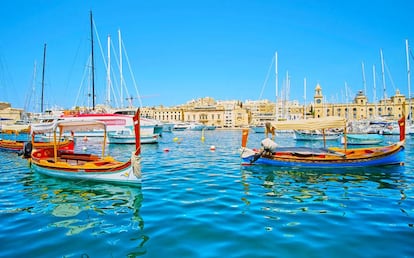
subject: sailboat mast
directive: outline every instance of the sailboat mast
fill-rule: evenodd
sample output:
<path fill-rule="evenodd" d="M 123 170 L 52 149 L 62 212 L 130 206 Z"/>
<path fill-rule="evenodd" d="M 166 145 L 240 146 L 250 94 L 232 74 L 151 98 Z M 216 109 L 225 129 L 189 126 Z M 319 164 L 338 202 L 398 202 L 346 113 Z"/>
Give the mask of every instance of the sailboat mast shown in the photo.
<path fill-rule="evenodd" d="M 91 30 L 90 28 L 91 38 L 91 73 L 92 79 L 91 77 L 92 83 L 92 109 L 95 110 L 95 91 L 94 72 L 94 50 L 93 31 L 93 22 L 92 11 L 90 11 L 90 22 Z"/>
<path fill-rule="evenodd" d="M 346 114 L 345 112 L 346 117 L 344 118 L 349 119 L 349 112 L 348 97 L 348 88 L 346 80 L 345 83 L 345 90 L 346 106 Z"/>
<path fill-rule="evenodd" d="M 119 63 L 120 75 L 120 93 L 121 103 L 121 107 L 124 107 L 123 103 L 123 87 L 124 81 L 123 77 L 122 56 L 122 47 L 121 32 L 122 31 L 118 30 L 118 34 L 119 48 L 119 55 L 120 61 L 119 59 L 120 65 Z"/>
<path fill-rule="evenodd" d="M 363 81 L 364 90 L 364 94 L 367 94 L 366 89 L 366 80 L 365 75 L 364 62 L 361 63 L 362 67 L 362 71 Z"/>
<path fill-rule="evenodd" d="M 306 76 L 304 79 L 304 117 L 306 120 Z"/>
<path fill-rule="evenodd" d="M 278 104 L 278 54 L 276 50 L 275 55 L 275 86 L 276 101 L 275 110 L 276 122 L 278 119 L 278 109 L 279 111 Z"/>
<path fill-rule="evenodd" d="M 110 45 L 111 41 L 110 35 L 108 35 L 108 39 L 107 44 L 108 44 L 107 49 L 107 55 L 108 59 L 107 68 L 107 104 L 109 107 L 111 102 L 110 95 L 111 83 L 111 79 L 110 74 L 111 68 L 110 63 L 111 65 Z"/>
<path fill-rule="evenodd" d="M 42 83 L 41 100 L 41 113 L 43 113 L 44 109 L 44 82 L 45 68 L 46 52 L 46 42 L 44 45 L 43 61 L 42 78 Z"/>
<path fill-rule="evenodd" d="M 386 86 L 385 80 L 384 67 L 384 60 L 383 56 L 382 49 L 380 49 L 381 61 L 382 73 L 383 89 L 384 108 L 384 115 L 388 115 L 387 107 L 387 103 Z"/>
<path fill-rule="evenodd" d="M 373 101 L 375 106 L 374 117 L 377 112 L 377 105 L 376 90 L 376 78 L 375 65 L 373 65 Z"/>
<path fill-rule="evenodd" d="M 410 74 L 410 70 L 409 53 L 409 49 L 408 38 L 406 41 L 406 52 L 407 70 L 407 79 L 408 91 L 409 109 L 409 113 L 408 111 L 409 116 L 409 120 L 411 120 L 412 116 L 411 111 L 411 88 L 410 84 L 411 84 Z"/>
<path fill-rule="evenodd" d="M 363 83 L 364 89 L 364 95 L 367 96 L 366 85 L 365 70 L 364 66 L 364 62 L 361 62 L 362 68 Z M 368 111 L 367 107 L 365 109 L 365 115 L 367 118 Z M 365 101 L 365 106 L 367 106 L 367 101 L 366 103 Z"/>

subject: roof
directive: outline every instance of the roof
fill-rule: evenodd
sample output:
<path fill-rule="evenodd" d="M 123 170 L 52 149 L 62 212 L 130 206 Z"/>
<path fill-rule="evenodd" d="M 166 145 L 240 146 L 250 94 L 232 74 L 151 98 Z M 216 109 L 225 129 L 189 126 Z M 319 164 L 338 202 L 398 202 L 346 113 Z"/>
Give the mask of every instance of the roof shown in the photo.
<path fill-rule="evenodd" d="M 3 131 L 9 130 L 10 131 L 18 132 L 25 131 L 30 129 L 30 126 L 28 125 L 19 125 L 13 124 L 11 125 L 2 125 L 1 128 Z"/>
<path fill-rule="evenodd" d="M 325 118 L 315 118 L 303 120 L 294 120 L 282 121 L 272 122 L 272 126 L 279 130 L 317 130 L 335 128 L 346 128 L 346 119 L 338 117 L 327 117 Z"/>
<path fill-rule="evenodd" d="M 105 123 L 98 121 L 89 119 L 87 120 L 78 120 L 80 119 L 74 120 L 66 119 L 64 120 L 60 120 L 56 122 L 43 124 L 32 125 L 32 129 L 31 132 L 37 134 L 41 133 L 57 131 L 58 130 L 61 132 L 70 131 L 74 132 L 79 131 L 86 131 L 91 130 L 102 129 L 106 130 L 106 127 Z"/>

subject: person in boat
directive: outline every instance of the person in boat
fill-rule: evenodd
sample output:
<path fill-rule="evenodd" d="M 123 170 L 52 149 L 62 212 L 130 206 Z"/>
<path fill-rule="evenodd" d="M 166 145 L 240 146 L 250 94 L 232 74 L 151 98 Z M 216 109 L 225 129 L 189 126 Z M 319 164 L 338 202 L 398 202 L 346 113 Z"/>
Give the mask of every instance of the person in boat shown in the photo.
<path fill-rule="evenodd" d="M 271 133 L 272 137 L 273 140 L 275 136 L 275 128 L 276 127 L 272 126 L 270 122 L 266 122 L 265 126 L 266 130 L 266 138 L 268 138 L 268 134 Z"/>
<path fill-rule="evenodd" d="M 261 141 L 261 147 L 260 151 L 256 153 L 251 161 L 251 165 L 252 164 L 256 161 L 263 155 L 271 155 L 276 152 L 277 144 L 277 143 L 272 140 L 268 138 L 265 138 L 265 139 Z"/>

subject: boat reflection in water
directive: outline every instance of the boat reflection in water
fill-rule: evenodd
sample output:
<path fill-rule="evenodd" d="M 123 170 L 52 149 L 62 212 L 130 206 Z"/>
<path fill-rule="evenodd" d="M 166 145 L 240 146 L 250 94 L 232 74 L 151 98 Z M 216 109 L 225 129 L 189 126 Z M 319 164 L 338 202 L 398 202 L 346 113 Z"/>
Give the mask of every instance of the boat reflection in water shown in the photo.
<path fill-rule="evenodd" d="M 390 166 L 363 168 L 350 168 L 336 169 L 332 168 L 318 169 L 308 169 L 287 167 L 277 168 L 269 166 L 244 166 L 241 171 L 243 187 L 246 194 L 244 202 L 252 205 L 257 202 L 264 206 L 261 209 L 268 210 L 272 213 L 292 213 L 303 212 L 326 213 L 334 213 L 341 212 L 345 213 L 349 210 L 346 205 L 364 206 L 369 205 L 373 205 L 385 196 L 390 194 L 396 196 L 403 201 L 406 197 L 404 192 L 405 186 L 405 166 Z M 249 196 L 250 188 L 262 187 L 262 196 Z M 362 202 L 357 203 L 357 199 Z"/>
<path fill-rule="evenodd" d="M 31 173 L 25 180 L 25 190 L 27 198 L 35 199 L 39 205 L 31 212 L 44 218 L 44 223 L 49 223 L 38 230 L 47 230 L 57 241 L 66 239 L 61 234 L 75 238 L 79 238 L 79 245 L 65 246 L 64 250 L 56 250 L 55 254 L 80 257 L 85 254 L 86 250 L 82 250 L 81 246 L 85 247 L 85 243 L 82 243 L 82 239 L 89 239 L 91 234 L 105 242 L 113 241 L 112 254 L 116 256 L 124 256 L 128 254 L 141 255 L 146 252 L 144 245 L 148 238 L 143 232 L 144 228 L 144 221 L 140 214 L 143 198 L 141 186 L 122 186 L 111 184 L 82 181 L 75 182 L 73 181 L 50 177 L 36 173 Z M 87 253 L 91 254 L 99 252 L 104 245 L 88 246 Z M 120 233 L 129 235 L 130 242 L 116 243 Z"/>

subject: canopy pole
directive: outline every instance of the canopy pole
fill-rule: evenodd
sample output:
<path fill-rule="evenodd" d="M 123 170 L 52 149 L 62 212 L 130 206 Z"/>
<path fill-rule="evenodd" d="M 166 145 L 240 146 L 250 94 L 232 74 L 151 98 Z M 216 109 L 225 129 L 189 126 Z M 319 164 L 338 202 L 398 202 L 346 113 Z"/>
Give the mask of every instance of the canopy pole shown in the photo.
<path fill-rule="evenodd" d="M 325 129 L 322 129 L 323 136 L 324 148 L 326 148 L 326 140 Z"/>
<path fill-rule="evenodd" d="M 249 133 L 249 128 L 243 128 L 242 131 L 242 142 L 241 147 L 244 148 L 247 146 L 248 135 Z"/>
<path fill-rule="evenodd" d="M 56 128 L 53 133 L 54 143 L 54 161 L 56 164 L 57 160 L 57 149 L 58 149 L 57 145 Z M 62 131 L 61 129 L 60 131 Z"/>

